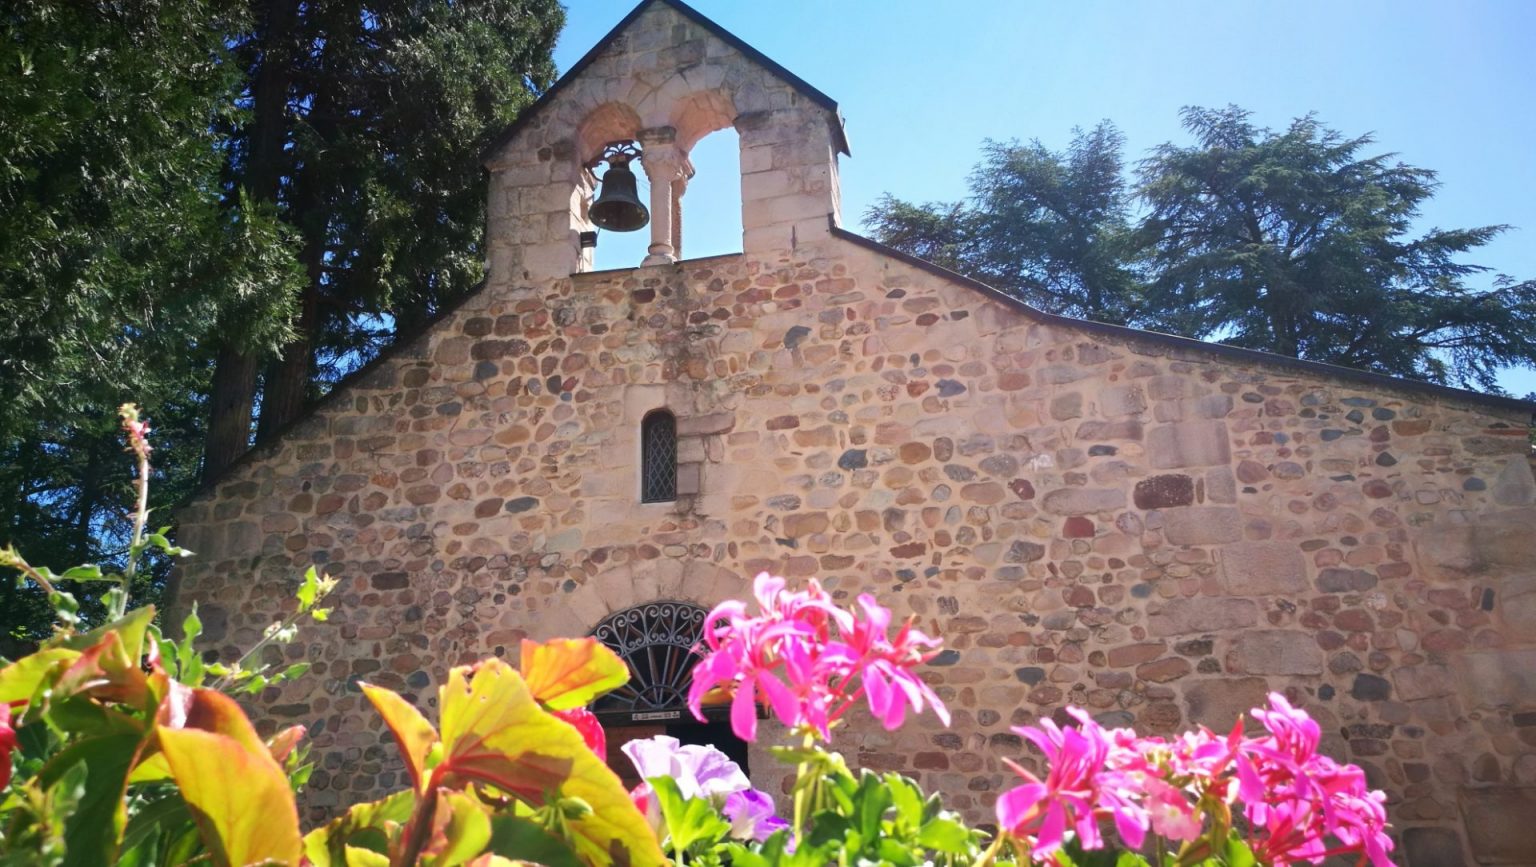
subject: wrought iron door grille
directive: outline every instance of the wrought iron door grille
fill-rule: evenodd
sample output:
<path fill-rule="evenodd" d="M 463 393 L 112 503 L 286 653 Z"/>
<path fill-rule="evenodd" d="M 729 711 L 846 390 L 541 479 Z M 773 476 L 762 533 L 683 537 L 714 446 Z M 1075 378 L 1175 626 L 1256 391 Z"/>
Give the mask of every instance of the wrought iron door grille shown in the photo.
<path fill-rule="evenodd" d="M 641 502 L 646 503 L 676 501 L 677 477 L 677 449 L 675 416 L 664 410 L 658 410 L 649 414 L 643 419 L 641 432 L 642 446 L 642 483 Z"/>
<path fill-rule="evenodd" d="M 591 708 L 596 713 L 615 712 L 628 713 L 685 709 L 692 669 L 701 657 L 694 651 L 701 639 L 706 610 L 699 606 L 684 602 L 655 602 L 629 608 L 611 615 L 598 624 L 592 635 L 624 660 L 631 673 L 630 682 L 597 700 Z"/>

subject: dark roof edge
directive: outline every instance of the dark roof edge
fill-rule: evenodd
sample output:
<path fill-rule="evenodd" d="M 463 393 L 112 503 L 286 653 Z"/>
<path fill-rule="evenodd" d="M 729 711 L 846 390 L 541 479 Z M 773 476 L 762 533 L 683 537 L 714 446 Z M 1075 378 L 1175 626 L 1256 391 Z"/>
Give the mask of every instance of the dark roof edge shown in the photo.
<path fill-rule="evenodd" d="M 803 95 L 829 112 L 839 152 L 851 156 L 841 115 L 836 101 L 718 24 L 680 0 L 643 0 L 569 69 L 537 100 L 522 111 L 481 153 L 481 163 L 487 163 L 529 122 L 552 101 L 567 82 L 576 78 L 608 47 L 611 42 L 649 7 L 658 2 L 667 4 L 775 75 L 783 79 Z"/>
<path fill-rule="evenodd" d="M 994 287 L 840 227 L 833 221 L 831 227 L 833 236 L 900 261 L 936 276 L 967 286 L 1039 319 L 1053 324 L 1129 340 L 1146 340 L 1183 350 L 1207 353 L 1272 367 L 1280 367 L 1367 384 L 1423 393 L 1440 398 L 1519 411 L 1536 417 L 1536 402 L 1381 374 L 1347 367 L 1147 330 L 1060 315 L 1041 310 Z"/>
<path fill-rule="evenodd" d="M 269 449 L 280 444 L 289 432 L 308 420 L 339 397 L 341 393 L 401 353 L 404 349 L 422 338 L 438 324 L 457 312 L 461 307 L 485 288 L 486 280 L 481 280 L 423 322 L 409 333 L 384 346 L 372 359 L 334 383 L 329 391 L 317 399 L 306 404 L 297 416 L 251 447 L 212 478 L 201 482 L 183 498 L 172 506 L 172 510 L 179 510 L 227 479 L 235 470 L 264 456 Z"/>

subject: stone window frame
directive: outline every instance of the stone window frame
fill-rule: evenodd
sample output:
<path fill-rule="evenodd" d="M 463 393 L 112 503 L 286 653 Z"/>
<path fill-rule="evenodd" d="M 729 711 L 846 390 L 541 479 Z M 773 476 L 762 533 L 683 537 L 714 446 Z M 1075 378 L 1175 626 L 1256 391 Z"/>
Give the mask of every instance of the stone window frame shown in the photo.
<path fill-rule="evenodd" d="M 641 504 L 664 504 L 677 502 L 679 494 L 679 453 L 678 420 L 676 414 L 666 407 L 659 407 L 649 411 L 642 417 L 639 428 L 639 500 Z"/>

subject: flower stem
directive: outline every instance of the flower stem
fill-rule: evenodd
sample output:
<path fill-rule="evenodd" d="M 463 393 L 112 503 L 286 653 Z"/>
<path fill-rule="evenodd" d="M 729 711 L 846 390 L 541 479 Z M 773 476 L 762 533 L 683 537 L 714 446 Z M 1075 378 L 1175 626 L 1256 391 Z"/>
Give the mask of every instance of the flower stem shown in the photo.
<path fill-rule="evenodd" d="M 109 613 L 108 622 L 114 621 L 124 616 L 142 552 L 143 537 L 148 515 L 147 505 L 150 469 L 147 451 L 135 447 L 137 460 L 136 499 L 133 527 L 128 558 L 122 578 L 119 595 L 112 600 L 112 609 Z"/>
<path fill-rule="evenodd" d="M 978 858 L 971 867 L 985 867 L 994 862 L 996 858 L 1007 838 L 1007 833 L 999 829 L 999 831 L 990 845 Z"/>
<path fill-rule="evenodd" d="M 802 840 L 811 800 L 808 796 L 808 789 L 813 784 L 807 781 L 807 775 L 813 766 L 810 761 L 801 761 L 797 765 L 796 783 L 794 789 L 793 837 L 797 841 Z M 815 743 L 814 734 L 807 730 L 803 736 L 802 747 L 808 751 L 813 748 Z"/>

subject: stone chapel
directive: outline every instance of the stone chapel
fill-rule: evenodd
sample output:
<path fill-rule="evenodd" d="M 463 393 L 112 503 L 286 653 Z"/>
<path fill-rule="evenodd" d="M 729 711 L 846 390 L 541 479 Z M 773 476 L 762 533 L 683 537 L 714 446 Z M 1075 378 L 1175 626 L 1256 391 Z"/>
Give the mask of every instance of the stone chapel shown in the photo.
<path fill-rule="evenodd" d="M 489 149 L 488 271 L 482 288 L 337 386 L 305 418 L 250 453 L 181 509 L 179 541 L 196 552 L 175 577 L 176 606 L 196 604 L 216 646 L 246 649 L 283 610 L 310 563 L 342 579 L 331 624 L 307 625 L 291 653 L 314 664 L 309 675 L 267 691 L 268 724 L 307 724 L 318 764 L 306 799 L 312 820 L 403 780 L 396 748 L 356 685 L 361 678 L 402 692 L 435 719 L 435 687 L 450 665 L 517 652 L 520 638 L 597 635 L 631 663 L 635 681 L 600 705 L 612 742 L 661 731 L 722 744 L 763 788 L 780 793 L 784 771 L 764 752 L 680 710 L 703 613 L 724 598 L 746 597 L 757 572 L 821 579 L 844 602 L 865 591 L 946 642 L 925 673 L 955 715 L 947 730 L 926 714 L 892 734 L 861 716 L 834 743 L 853 765 L 912 774 L 975 822 L 988 822 L 996 794 L 1014 783 L 1001 759 L 1030 753 L 1010 728 L 1079 704 L 1108 724 L 1167 734 L 1199 723 L 1220 730 L 1276 689 L 1321 721 L 1328 753 L 1361 766 L 1388 793 L 1402 860 L 1410 865 L 1536 864 L 1536 503 L 1528 403 L 1050 314 L 843 228 L 837 162 L 850 151 L 836 102 L 677 0 L 645 0 Z M 679 260 L 692 147 L 705 135 L 732 126 L 739 135 L 742 242 L 739 254 Z M 587 240 L 599 158 L 612 143 L 627 143 L 649 183 L 650 255 L 636 268 L 594 272 Z"/>

